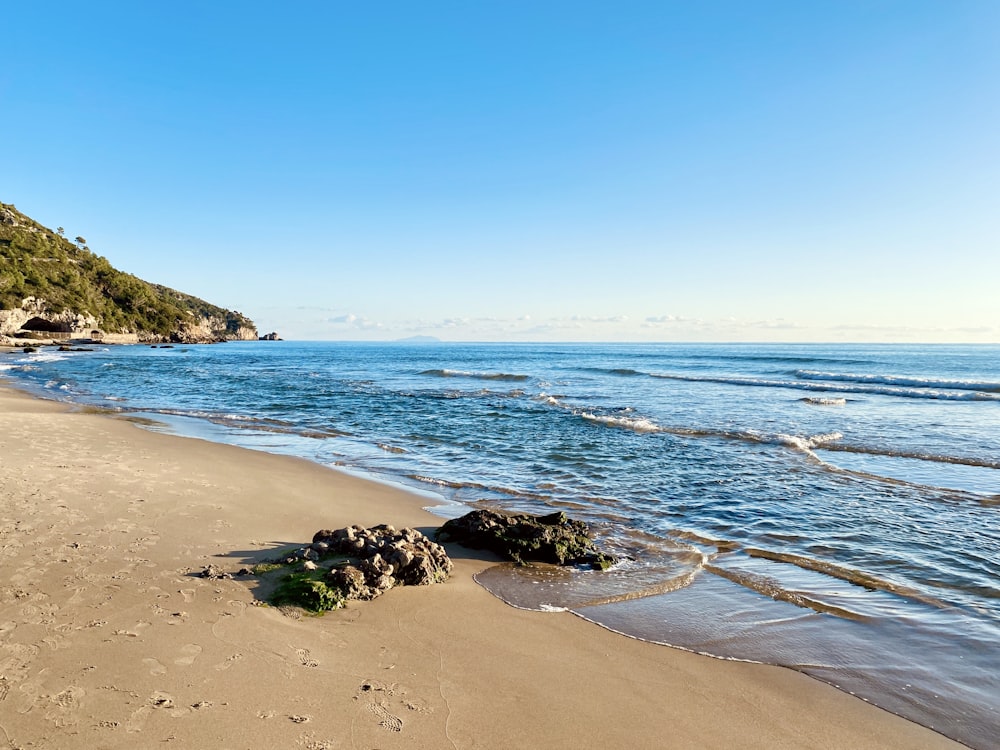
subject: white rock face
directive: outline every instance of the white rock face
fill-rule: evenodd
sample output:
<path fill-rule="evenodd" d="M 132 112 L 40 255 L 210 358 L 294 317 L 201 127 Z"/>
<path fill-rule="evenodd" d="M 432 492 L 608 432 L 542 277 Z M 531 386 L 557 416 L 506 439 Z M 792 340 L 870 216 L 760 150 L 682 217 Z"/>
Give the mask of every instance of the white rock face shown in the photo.
<path fill-rule="evenodd" d="M 72 330 L 69 336 L 50 336 L 40 332 L 35 338 L 42 340 L 53 338 L 92 338 L 115 344 L 164 343 L 170 339 L 163 336 L 121 331 L 105 331 L 100 329 L 99 322 L 94 316 L 68 311 L 56 314 L 49 312 L 47 302 L 42 298 L 27 297 L 19 308 L 0 310 L 0 336 L 7 339 L 23 329 L 24 324 L 37 316 L 51 322 L 69 324 Z M 196 319 L 192 318 L 179 332 L 180 340 L 186 343 L 206 343 L 221 340 L 257 340 L 256 328 L 241 327 L 234 333 L 226 332 L 226 319 L 218 317 Z"/>
<path fill-rule="evenodd" d="M 22 307 L 4 310 L 0 310 L 0 335 L 10 335 L 22 329 L 25 323 L 36 317 L 42 317 L 54 323 L 68 323 L 71 327 L 74 334 L 80 337 L 90 337 L 91 332 L 97 328 L 97 320 L 93 316 L 80 314 L 70 311 L 54 314 L 47 312 L 47 303 L 44 299 L 33 297 L 27 297 L 22 302 Z"/>

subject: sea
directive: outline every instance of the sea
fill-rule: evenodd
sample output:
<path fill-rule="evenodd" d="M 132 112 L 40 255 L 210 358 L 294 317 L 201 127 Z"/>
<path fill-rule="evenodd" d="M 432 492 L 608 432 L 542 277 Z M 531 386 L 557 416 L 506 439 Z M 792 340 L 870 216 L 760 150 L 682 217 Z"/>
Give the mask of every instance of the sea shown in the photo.
<path fill-rule="evenodd" d="M 207 346 L 96 346 L 93 351 L 0 354 L 0 374 L 43 397 L 135 416 L 149 428 L 308 459 L 418 491 L 438 515 L 451 518 L 478 507 L 539 514 L 559 510 L 590 524 L 600 543 L 625 559 L 609 572 L 502 564 L 479 575 L 479 583 L 513 606 L 544 611 L 567 611 L 629 636 L 720 657 L 784 665 L 981 750 L 1000 746 L 1000 345 L 531 344 L 244 342 Z"/>

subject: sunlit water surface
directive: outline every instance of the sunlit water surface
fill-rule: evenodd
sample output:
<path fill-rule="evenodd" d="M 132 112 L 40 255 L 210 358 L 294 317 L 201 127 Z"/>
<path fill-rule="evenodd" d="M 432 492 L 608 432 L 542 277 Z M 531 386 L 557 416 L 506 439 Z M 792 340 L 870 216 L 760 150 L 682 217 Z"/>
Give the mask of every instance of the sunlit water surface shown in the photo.
<path fill-rule="evenodd" d="M 631 558 L 609 573 L 501 566 L 483 573 L 480 583 L 513 605 L 544 610 L 567 608 L 619 632 L 719 656 L 781 664 L 806 672 L 977 748 L 989 748 L 1000 735 L 1000 522 L 1000 346 L 596 345 L 426 345 L 274 342 L 174 348 L 118 347 L 83 353 L 14 354 L 0 358 L 2 373 L 49 397 L 142 414 L 167 429 L 387 477 L 435 493 L 443 516 L 479 505 L 541 513 L 556 508 L 591 523 L 603 542 Z"/>

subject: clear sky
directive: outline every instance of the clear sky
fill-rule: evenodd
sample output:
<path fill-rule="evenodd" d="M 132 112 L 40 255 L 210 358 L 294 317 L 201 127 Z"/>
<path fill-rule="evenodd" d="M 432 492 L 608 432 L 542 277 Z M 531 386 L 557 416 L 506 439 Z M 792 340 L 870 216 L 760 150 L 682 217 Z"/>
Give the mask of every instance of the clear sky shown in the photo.
<path fill-rule="evenodd" d="M 297 2 L 54 2 L 35 0 L 4 5 L 0 49 L 0 197 L 49 227 L 62 226 L 121 269 L 246 313 L 262 330 L 300 339 L 389 339 L 425 334 L 447 340 L 1000 341 L 1000 2 L 993 0 L 590 1 Z"/>

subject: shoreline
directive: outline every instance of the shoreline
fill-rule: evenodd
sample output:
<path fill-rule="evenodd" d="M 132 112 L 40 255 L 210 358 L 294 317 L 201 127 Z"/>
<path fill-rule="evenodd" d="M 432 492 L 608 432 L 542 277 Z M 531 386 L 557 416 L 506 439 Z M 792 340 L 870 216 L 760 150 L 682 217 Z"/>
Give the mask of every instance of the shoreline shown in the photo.
<path fill-rule="evenodd" d="M 25 393 L 0 378 L 0 545 L 4 561 L 0 594 L 0 730 L 10 745 L 129 747 L 173 738 L 185 746 L 442 747 L 710 746 L 958 748 L 962 745 L 793 670 L 768 665 L 720 660 L 623 636 L 568 612 L 541 613 L 510 608 L 473 581 L 473 575 L 493 564 L 489 556 L 448 545 L 456 570 L 443 586 L 395 589 L 379 599 L 317 617 L 295 618 L 256 603 L 251 585 L 237 580 L 207 581 L 196 574 L 211 561 L 231 571 L 284 545 L 305 543 L 318 528 L 384 523 L 430 530 L 443 520 L 423 509 L 424 497 L 301 459 L 145 430 L 114 416 L 78 412 Z"/>

